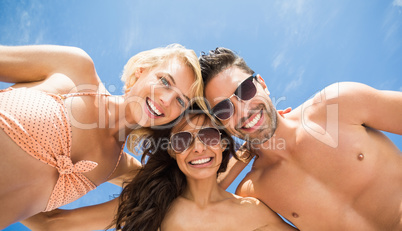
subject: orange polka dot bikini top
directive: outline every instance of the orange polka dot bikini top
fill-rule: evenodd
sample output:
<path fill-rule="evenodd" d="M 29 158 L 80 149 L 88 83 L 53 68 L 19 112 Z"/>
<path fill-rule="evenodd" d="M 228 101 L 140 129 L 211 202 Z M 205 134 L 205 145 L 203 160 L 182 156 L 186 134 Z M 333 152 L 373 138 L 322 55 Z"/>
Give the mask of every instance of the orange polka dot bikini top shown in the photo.
<path fill-rule="evenodd" d="M 107 96 L 111 94 L 101 94 L 93 92 L 85 93 L 76 93 L 61 95 L 49 93 L 33 89 L 25 88 L 14 88 L 10 87 L 0 91 L 0 126 L 16 144 L 29 154 L 40 161 L 57 169 L 59 173 L 59 177 L 47 204 L 45 211 L 50 211 L 75 200 L 81 197 L 90 191 L 96 188 L 96 185 L 81 173 L 93 170 L 97 165 L 97 163 L 89 160 L 82 160 L 72 164 L 71 155 L 71 148 L 72 134 L 71 125 L 63 99 L 70 97 L 77 96 L 103 95 Z M 107 179 L 114 173 L 121 158 L 124 146 L 123 146 L 114 170 L 109 175 Z"/>

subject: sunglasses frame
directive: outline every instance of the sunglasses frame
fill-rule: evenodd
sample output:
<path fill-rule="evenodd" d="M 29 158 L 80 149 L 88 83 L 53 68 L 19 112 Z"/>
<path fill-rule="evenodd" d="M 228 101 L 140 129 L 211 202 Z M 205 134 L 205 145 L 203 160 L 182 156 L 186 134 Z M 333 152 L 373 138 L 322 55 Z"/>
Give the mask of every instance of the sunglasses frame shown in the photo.
<path fill-rule="evenodd" d="M 195 138 L 197 138 L 206 146 L 215 146 L 213 145 L 209 145 L 204 142 L 199 136 L 199 132 L 205 129 L 213 129 L 217 131 L 219 135 L 219 143 L 221 142 L 222 138 L 222 133 L 217 128 L 213 127 L 204 127 L 200 129 L 195 133 L 192 133 L 188 131 L 182 131 L 175 133 L 171 135 L 169 141 L 169 145 L 174 152 L 177 153 L 182 153 L 189 149 L 192 145 L 195 140 Z M 172 137 L 177 134 L 179 134 L 180 133 L 189 133 L 191 136 L 191 140 L 189 144 L 183 151 L 179 151 L 175 150 L 175 149 L 172 145 Z"/>
<path fill-rule="evenodd" d="M 221 101 L 212 108 L 210 110 L 210 114 L 214 116 L 216 118 L 222 121 L 228 120 L 229 119 L 233 116 L 234 112 L 234 105 L 231 100 L 231 99 L 234 95 L 240 101 L 248 101 L 255 97 L 255 96 L 257 93 L 257 87 L 254 81 L 253 82 L 254 78 L 258 83 L 257 75 L 251 75 L 242 81 L 235 90 L 233 94 L 229 97 Z M 247 100 L 244 100 L 242 99 L 237 95 L 235 93 L 245 81 L 250 80 L 248 79 L 252 79 L 252 83 L 254 84 L 255 90 L 256 91 L 254 95 L 254 96 Z M 229 117 L 225 119 L 222 119 L 217 116 L 216 115 L 213 111 L 213 110 L 216 106 L 225 101 L 229 101 L 230 109 L 231 109 L 230 113 L 231 112 Z"/>

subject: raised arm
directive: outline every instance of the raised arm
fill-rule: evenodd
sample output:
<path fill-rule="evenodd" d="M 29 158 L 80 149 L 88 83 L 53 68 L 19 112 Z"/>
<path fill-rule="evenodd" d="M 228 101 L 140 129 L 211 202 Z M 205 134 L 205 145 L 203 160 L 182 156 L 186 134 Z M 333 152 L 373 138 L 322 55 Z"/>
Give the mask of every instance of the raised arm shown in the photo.
<path fill-rule="evenodd" d="M 402 92 L 394 91 L 378 90 L 360 83 L 346 82 L 329 86 L 328 89 L 327 98 L 331 98 L 339 93 L 339 109 L 345 117 L 344 119 L 353 124 L 359 124 L 379 130 L 402 135 Z M 329 99 L 334 101 L 336 104 L 336 99 Z"/>
<path fill-rule="evenodd" d="M 99 230 L 103 230 L 109 226 L 113 220 L 117 211 L 118 205 L 118 198 L 116 198 L 106 203 L 85 207 L 79 208 L 71 210 L 67 210 L 57 209 L 50 212 L 46 212 L 40 213 L 25 220 L 21 222 L 33 231 L 51 231 L 55 230 L 62 231 L 78 231 Z"/>
<path fill-rule="evenodd" d="M 79 48 L 53 45 L 33 45 L 29 46 L 0 46 L 0 81 L 13 83 L 32 82 L 44 80 L 52 75 L 52 74 L 59 73 L 66 75 L 74 81 L 83 78 L 93 78 L 96 74 L 93 62 L 89 55 Z"/>

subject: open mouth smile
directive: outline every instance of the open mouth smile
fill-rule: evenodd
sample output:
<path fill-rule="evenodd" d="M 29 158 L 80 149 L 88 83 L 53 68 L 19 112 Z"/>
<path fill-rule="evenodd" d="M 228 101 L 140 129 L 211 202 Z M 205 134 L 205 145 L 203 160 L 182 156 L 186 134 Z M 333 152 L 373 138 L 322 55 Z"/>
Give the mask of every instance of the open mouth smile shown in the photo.
<path fill-rule="evenodd" d="M 160 116 L 164 115 L 157 107 L 153 102 L 151 99 L 147 98 L 146 100 L 146 104 L 148 109 L 152 115 L 156 116 Z"/>
<path fill-rule="evenodd" d="M 262 117 L 262 109 L 260 112 L 252 116 L 245 122 L 241 128 L 242 129 L 248 130 L 251 129 L 257 125 L 259 125 L 260 124 L 262 120 L 261 121 Z"/>
<path fill-rule="evenodd" d="M 201 165 L 209 163 L 212 161 L 213 157 L 209 157 L 207 158 L 203 158 L 195 160 L 189 162 L 190 165 Z"/>

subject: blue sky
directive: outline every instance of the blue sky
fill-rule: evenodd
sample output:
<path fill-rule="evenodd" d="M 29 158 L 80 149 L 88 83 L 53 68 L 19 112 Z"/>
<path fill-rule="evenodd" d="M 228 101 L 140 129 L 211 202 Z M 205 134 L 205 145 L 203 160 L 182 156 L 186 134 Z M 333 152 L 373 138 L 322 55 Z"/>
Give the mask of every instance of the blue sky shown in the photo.
<path fill-rule="evenodd" d="M 379 89 L 402 91 L 402 0 L 330 0 L 326 1 L 312 0 L 253 0 L 247 1 L 225 0 L 217 1 L 153 0 L 140 0 L 136 1 L 122 0 L 57 0 L 0 0 L 0 45 L 52 44 L 76 46 L 85 50 L 94 60 L 98 74 L 108 89 L 114 94 L 121 94 L 122 84 L 119 77 L 126 61 L 133 55 L 141 51 L 174 43 L 179 43 L 194 50 L 198 54 L 222 46 L 235 50 L 246 60 L 251 67 L 265 79 L 277 108 L 296 107 L 306 100 L 319 90 L 332 83 L 342 81 L 355 81 L 364 83 Z M 105 184 L 81 199 L 64 207 L 71 208 L 103 202 L 118 194 L 120 189 L 109 184 Z M 388 134 L 393 141 L 402 149 L 402 137 Z M 19 224 L 14 224 L 5 230 L 28 230 Z M 232 185 L 228 191 L 233 192 L 236 186 Z M 5 88 L 8 84 L 0 83 L 0 88 Z"/>

